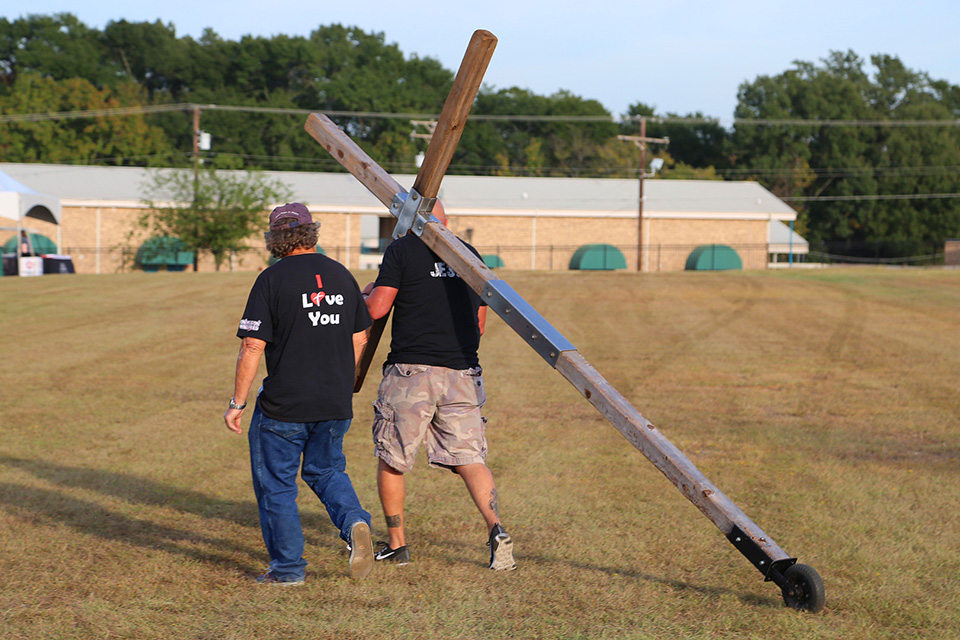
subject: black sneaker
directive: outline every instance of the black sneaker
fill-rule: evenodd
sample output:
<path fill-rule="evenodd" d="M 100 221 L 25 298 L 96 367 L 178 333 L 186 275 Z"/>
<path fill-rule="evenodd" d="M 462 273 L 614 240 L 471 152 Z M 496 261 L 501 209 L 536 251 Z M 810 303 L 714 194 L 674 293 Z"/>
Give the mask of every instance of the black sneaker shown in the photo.
<path fill-rule="evenodd" d="M 516 569 L 516 564 L 513 557 L 513 543 L 511 538 L 498 522 L 493 528 L 490 533 L 489 540 L 487 544 L 490 548 L 490 569 L 499 571 L 512 570 Z"/>
<path fill-rule="evenodd" d="M 381 561 L 392 562 L 401 565 L 405 565 L 410 562 L 410 558 L 408 546 L 404 545 L 396 549 L 390 548 L 388 543 L 380 541 L 378 550 L 374 557 L 376 561 Z"/>
<path fill-rule="evenodd" d="M 369 527 L 364 521 L 358 521 L 352 525 L 349 536 L 350 540 L 348 547 L 350 551 L 349 562 L 349 574 L 351 578 L 361 579 L 369 575 L 372 570 L 374 562 L 373 557 L 373 546 Z"/>

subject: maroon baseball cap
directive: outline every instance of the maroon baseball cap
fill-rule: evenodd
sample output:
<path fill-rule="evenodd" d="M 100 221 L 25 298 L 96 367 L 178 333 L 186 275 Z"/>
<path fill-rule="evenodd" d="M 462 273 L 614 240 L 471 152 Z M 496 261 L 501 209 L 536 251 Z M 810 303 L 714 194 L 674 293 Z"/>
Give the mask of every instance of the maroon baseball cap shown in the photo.
<path fill-rule="evenodd" d="M 281 230 L 309 224 L 313 222 L 312 216 L 306 206 L 300 203 L 288 203 L 277 207 L 270 213 L 269 224 L 270 230 Z"/>

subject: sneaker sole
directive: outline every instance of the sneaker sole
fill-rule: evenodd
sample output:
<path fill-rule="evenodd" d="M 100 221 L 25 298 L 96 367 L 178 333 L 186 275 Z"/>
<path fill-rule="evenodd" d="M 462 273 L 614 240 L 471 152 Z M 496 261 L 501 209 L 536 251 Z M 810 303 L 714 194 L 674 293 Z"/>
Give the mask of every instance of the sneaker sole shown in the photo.
<path fill-rule="evenodd" d="M 349 578 L 362 579 L 370 574 L 374 565 L 374 555 L 372 539 L 369 527 L 366 523 L 360 522 L 354 526 L 351 532 L 351 549 L 349 561 Z"/>
<path fill-rule="evenodd" d="M 513 557 L 513 543 L 511 538 L 508 536 L 495 538 L 493 542 L 495 546 L 493 550 L 493 560 L 489 568 L 496 571 L 507 571 L 516 569 L 516 564 Z"/>

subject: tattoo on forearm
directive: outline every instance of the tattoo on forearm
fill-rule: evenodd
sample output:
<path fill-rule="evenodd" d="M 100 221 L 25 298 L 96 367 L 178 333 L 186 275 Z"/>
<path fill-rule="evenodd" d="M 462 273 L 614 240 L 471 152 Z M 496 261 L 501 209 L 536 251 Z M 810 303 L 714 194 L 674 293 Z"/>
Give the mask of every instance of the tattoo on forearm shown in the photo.
<path fill-rule="evenodd" d="M 497 490 L 495 489 L 491 490 L 490 497 L 489 506 L 492 511 L 498 516 L 498 505 Z"/>
<path fill-rule="evenodd" d="M 398 515 L 386 516 L 385 518 L 386 524 L 388 528 L 397 528 L 401 527 L 401 517 L 398 513 Z"/>

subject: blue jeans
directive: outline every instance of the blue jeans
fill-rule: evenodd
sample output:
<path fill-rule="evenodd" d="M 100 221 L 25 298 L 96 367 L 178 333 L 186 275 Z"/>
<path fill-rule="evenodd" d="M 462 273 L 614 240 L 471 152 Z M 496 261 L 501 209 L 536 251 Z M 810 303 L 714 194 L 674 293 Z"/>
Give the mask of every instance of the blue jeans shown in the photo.
<path fill-rule="evenodd" d="M 262 534 L 271 560 L 270 569 L 278 577 L 303 578 L 306 562 L 303 558 L 304 539 L 297 506 L 297 472 L 302 463 L 301 477 L 323 503 L 333 523 L 340 531 L 340 537 L 349 543 L 350 527 L 359 520 L 371 524 L 370 514 L 363 509 L 346 471 L 346 459 L 343 452 L 343 440 L 352 420 L 332 420 L 310 423 L 281 422 L 265 416 L 257 405 L 254 411 L 248 435 L 249 439 L 253 482 L 258 505 Z"/>

